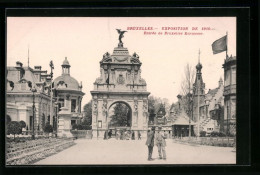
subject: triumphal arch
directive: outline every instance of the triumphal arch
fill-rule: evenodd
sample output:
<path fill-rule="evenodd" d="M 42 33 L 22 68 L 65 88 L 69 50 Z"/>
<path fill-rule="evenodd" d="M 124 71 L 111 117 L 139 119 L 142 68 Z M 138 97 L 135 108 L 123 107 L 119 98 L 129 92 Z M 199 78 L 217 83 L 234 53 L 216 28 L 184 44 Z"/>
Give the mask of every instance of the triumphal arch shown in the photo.
<path fill-rule="evenodd" d="M 130 126 L 130 130 L 135 131 L 137 137 L 137 132 L 139 131 L 144 134 L 148 127 L 148 97 L 150 93 L 147 92 L 146 81 L 141 78 L 141 66 L 142 64 L 139 58 L 138 54 L 134 53 L 131 55 L 129 54 L 128 49 L 123 46 L 122 38 L 125 31 L 118 30 L 119 36 L 119 42 L 117 47 L 115 47 L 112 54 L 106 52 L 100 62 L 100 77 L 95 80 L 94 85 L 94 89 L 91 93 L 92 97 L 92 125 L 93 137 L 103 137 L 105 130 L 109 130 L 109 112 L 111 107 L 116 103 L 123 103 L 130 108 L 129 109 L 131 118 Z"/>

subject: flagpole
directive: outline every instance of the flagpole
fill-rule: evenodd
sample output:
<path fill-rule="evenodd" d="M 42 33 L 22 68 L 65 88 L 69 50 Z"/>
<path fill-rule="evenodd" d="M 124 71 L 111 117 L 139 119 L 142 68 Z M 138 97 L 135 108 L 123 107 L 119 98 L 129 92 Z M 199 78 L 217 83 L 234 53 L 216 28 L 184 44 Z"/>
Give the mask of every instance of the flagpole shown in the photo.
<path fill-rule="evenodd" d="M 29 44 L 28 46 L 28 68 L 29 66 Z"/>

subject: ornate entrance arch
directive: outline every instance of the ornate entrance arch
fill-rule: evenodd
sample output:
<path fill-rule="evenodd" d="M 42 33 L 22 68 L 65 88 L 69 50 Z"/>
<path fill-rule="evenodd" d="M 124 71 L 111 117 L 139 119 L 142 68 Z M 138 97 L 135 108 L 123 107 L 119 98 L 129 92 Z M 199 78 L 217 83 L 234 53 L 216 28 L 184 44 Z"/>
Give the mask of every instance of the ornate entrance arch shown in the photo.
<path fill-rule="evenodd" d="M 148 127 L 148 97 L 150 93 L 147 91 L 146 84 L 145 80 L 141 78 L 141 70 L 140 68 L 142 64 L 139 59 L 139 56 L 135 53 L 131 56 L 128 51 L 128 49 L 123 47 L 122 41 L 118 43 L 118 47 L 114 48 L 113 54 L 111 56 L 107 51 L 103 56 L 102 60 L 100 62 L 100 77 L 95 80 L 94 85 L 94 89 L 91 93 L 92 97 L 92 123 L 93 137 L 101 137 L 104 135 L 104 131 L 108 129 L 108 124 L 107 120 L 108 110 L 111 106 L 113 104 L 119 101 L 127 104 L 131 109 L 132 122 L 131 125 L 131 130 L 138 131 L 146 131 Z"/>
<path fill-rule="evenodd" d="M 116 126 L 111 125 L 111 121 L 109 122 L 109 118 L 111 118 L 110 121 L 111 119 L 112 121 L 112 116 L 110 116 L 109 111 L 111 111 L 114 105 L 116 105 L 120 103 L 126 105 L 126 106 L 129 110 L 130 118 L 130 126 L 126 126 L 129 127 L 133 126 L 132 125 L 132 117 L 133 119 L 132 115 L 132 111 L 131 106 L 127 103 L 123 101 L 116 101 L 114 102 L 108 107 L 107 112 L 107 119 L 106 117 L 108 124 L 108 128 L 110 129 L 109 127 L 113 128 Z M 123 126 L 118 126 L 121 127 L 125 127 Z M 128 117 L 127 115 L 126 117 Z"/>

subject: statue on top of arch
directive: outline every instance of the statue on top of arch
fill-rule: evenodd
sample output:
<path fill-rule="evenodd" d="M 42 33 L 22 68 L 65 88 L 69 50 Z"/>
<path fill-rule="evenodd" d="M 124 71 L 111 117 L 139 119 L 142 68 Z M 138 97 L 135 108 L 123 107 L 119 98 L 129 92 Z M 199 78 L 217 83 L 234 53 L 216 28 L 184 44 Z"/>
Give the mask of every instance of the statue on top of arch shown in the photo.
<path fill-rule="evenodd" d="M 103 56 L 103 58 L 101 62 L 112 62 L 112 60 L 111 56 L 107 51 Z"/>
<path fill-rule="evenodd" d="M 130 59 L 131 63 L 141 63 L 139 59 L 139 55 L 138 54 L 137 55 L 135 51 L 134 53 L 131 57 L 131 61 Z"/>

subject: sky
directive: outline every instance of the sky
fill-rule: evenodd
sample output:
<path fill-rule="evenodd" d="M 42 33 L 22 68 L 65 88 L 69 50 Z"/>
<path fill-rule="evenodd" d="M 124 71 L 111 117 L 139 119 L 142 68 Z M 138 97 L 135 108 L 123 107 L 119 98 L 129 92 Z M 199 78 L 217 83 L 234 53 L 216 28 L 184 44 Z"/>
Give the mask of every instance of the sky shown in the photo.
<path fill-rule="evenodd" d="M 206 86 L 206 92 L 210 89 L 217 88 L 220 77 L 224 78 L 224 71 L 222 67 L 225 57 L 225 52 L 213 55 L 211 44 L 215 41 L 228 33 L 228 55 L 236 55 L 236 17 L 120 17 L 7 17 L 7 66 L 15 66 L 17 61 L 21 61 L 26 68 L 28 65 L 28 47 L 29 49 L 29 66 L 33 68 L 38 65 L 42 66 L 42 70 L 47 70 L 50 72 L 49 62 L 53 59 L 54 67 L 54 79 L 62 74 L 61 65 L 66 56 L 71 66 L 69 74 L 83 84 L 82 91 L 86 94 L 83 98 L 82 107 L 91 100 L 91 96 L 90 91 L 94 89 L 93 83 L 100 75 L 99 61 L 101 61 L 103 54 L 107 52 L 111 54 L 118 43 L 118 34 L 116 29 L 121 29 L 127 31 L 122 39 L 124 47 L 128 48 L 130 54 L 137 53 L 142 64 L 141 69 L 141 77 L 146 80 L 147 86 L 147 90 L 154 96 L 168 99 L 170 103 L 177 102 L 177 96 L 181 91 L 181 83 L 184 76 L 184 68 L 187 63 L 195 67 L 198 62 L 199 48 L 200 50 L 200 61 L 203 67 L 202 72 L 203 79 Z M 163 27 L 181 27 L 188 28 L 188 30 L 163 30 Z M 149 27 L 154 30 L 129 30 L 129 27 Z M 166 35 L 165 32 L 182 32 L 182 35 Z M 203 33 L 200 35 L 184 35 L 185 32 L 192 33 Z M 154 32 L 157 34 L 145 34 L 145 32 Z M 211 30 L 201 30 L 204 27 Z M 197 31 L 191 29 L 197 27 Z"/>

